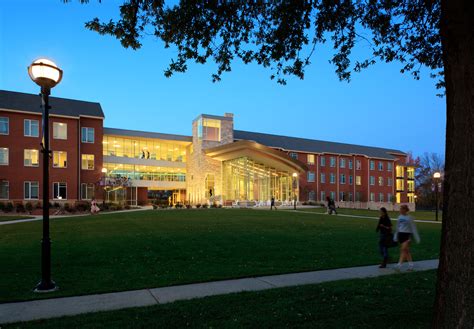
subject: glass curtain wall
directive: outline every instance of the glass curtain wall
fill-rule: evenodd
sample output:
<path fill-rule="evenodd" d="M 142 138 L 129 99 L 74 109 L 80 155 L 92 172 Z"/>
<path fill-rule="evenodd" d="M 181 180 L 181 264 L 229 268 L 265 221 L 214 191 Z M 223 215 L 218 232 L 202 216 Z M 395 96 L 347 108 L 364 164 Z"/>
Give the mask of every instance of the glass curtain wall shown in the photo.
<path fill-rule="evenodd" d="M 186 173 L 181 169 L 168 168 L 152 166 L 121 164 L 104 163 L 104 166 L 107 170 L 107 176 L 114 178 L 123 178 L 123 177 L 135 180 L 167 181 L 182 182 L 186 182 Z"/>
<path fill-rule="evenodd" d="M 269 201 L 272 196 L 277 200 L 284 201 L 288 201 L 292 200 L 293 193 L 292 188 L 292 178 L 291 173 L 277 170 L 273 168 L 255 162 L 249 158 L 245 157 L 234 159 L 223 162 L 223 192 L 224 200 Z"/>

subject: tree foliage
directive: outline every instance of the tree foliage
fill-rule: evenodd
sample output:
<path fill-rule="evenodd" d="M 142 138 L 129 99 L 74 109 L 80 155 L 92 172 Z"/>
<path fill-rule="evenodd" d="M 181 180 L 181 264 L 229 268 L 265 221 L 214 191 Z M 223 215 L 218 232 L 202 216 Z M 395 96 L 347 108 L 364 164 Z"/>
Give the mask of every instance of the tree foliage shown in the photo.
<path fill-rule="evenodd" d="M 271 70 L 271 78 L 285 85 L 287 76 L 295 76 L 302 79 L 320 44 L 331 43 L 334 53 L 329 60 L 335 67 L 335 72 L 341 81 L 350 81 L 351 75 L 380 61 L 401 63 L 401 72 L 410 72 L 415 79 L 419 79 L 421 66 L 430 68 L 432 77 L 438 77 L 437 88 L 443 88 L 443 71 L 440 35 L 440 0 L 344 0 L 334 1 L 326 0 L 304 1 L 182 1 L 171 6 L 160 0 L 127 0 L 120 7 L 120 20 L 103 22 L 96 18 L 86 23 L 86 27 L 101 34 L 113 35 L 125 48 L 140 49 L 145 36 L 151 34 L 163 41 L 166 47 L 176 46 L 177 54 L 165 71 L 167 78 L 178 72 L 186 72 L 189 61 L 202 64 L 212 61 L 218 66 L 212 77 L 213 81 L 219 81 L 223 73 L 231 71 L 233 62 L 238 59 L 245 63 L 255 63 Z M 351 53 L 357 42 L 365 42 L 372 52 L 369 58 L 352 58 Z"/>

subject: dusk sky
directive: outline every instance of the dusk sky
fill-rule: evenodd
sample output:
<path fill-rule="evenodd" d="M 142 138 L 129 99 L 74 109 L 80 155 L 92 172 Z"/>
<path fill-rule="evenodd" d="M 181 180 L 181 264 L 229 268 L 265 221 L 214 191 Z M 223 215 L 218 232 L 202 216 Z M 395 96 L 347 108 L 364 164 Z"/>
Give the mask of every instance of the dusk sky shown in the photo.
<path fill-rule="evenodd" d="M 446 116 L 445 111 L 445 98 L 436 97 L 435 80 L 431 79 L 428 71 L 424 69 L 421 81 L 416 81 L 409 75 L 399 74 L 400 64 L 378 64 L 359 74 L 354 74 L 351 83 L 339 82 L 332 65 L 327 62 L 333 51 L 329 44 L 319 47 L 304 80 L 289 78 L 285 87 L 269 79 L 271 72 L 256 65 L 244 65 L 236 61 L 231 72 L 223 75 L 221 83 L 212 83 L 211 76 L 215 69 L 213 64 L 205 65 L 191 64 L 187 73 L 165 78 L 163 73 L 175 53 L 174 49 L 164 49 L 162 42 L 151 36 L 144 38 L 142 50 L 123 49 L 119 41 L 110 36 L 101 36 L 85 29 L 84 23 L 96 17 L 106 20 L 117 17 L 119 1 L 105 1 L 101 4 L 93 0 L 87 5 L 80 5 L 77 1 L 64 5 L 61 0 L 1 0 L 0 5 L 0 89 L 38 94 L 39 88 L 29 79 L 26 68 L 35 58 L 44 57 L 52 59 L 65 71 L 63 81 L 52 92 L 53 96 L 100 102 L 106 115 L 105 126 L 110 127 L 191 135 L 191 120 L 201 113 L 221 115 L 228 111 L 235 114 L 235 129 L 399 149 L 419 155 L 425 152 L 444 153 Z M 368 45 L 362 43 L 354 52 L 354 58 L 367 54 Z"/>

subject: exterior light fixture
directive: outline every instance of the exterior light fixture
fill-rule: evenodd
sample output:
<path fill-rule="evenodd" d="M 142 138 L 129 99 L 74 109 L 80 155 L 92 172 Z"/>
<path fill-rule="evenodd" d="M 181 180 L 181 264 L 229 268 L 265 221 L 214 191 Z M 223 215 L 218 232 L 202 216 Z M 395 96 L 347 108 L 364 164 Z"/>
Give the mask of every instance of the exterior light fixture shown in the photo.
<path fill-rule="evenodd" d="M 41 245 L 41 265 L 42 275 L 41 280 L 35 288 L 35 292 L 48 292 L 57 290 L 57 286 L 51 278 L 51 245 L 49 223 L 49 169 L 51 152 L 49 146 L 49 97 L 51 89 L 57 85 L 62 80 L 63 72 L 53 61 L 43 58 L 34 61 L 28 68 L 28 73 L 32 81 L 41 87 L 42 111 L 42 134 L 43 172 L 43 233 Z"/>
<path fill-rule="evenodd" d="M 293 184 L 292 184 L 294 192 L 294 210 L 296 210 L 297 197 L 296 193 L 297 191 L 297 179 L 298 175 L 295 171 L 292 175 L 293 179 Z"/>
<path fill-rule="evenodd" d="M 436 172 L 433 174 L 435 189 L 435 215 L 436 221 L 438 221 L 439 211 L 439 181 L 441 177 L 441 173 L 440 172 Z"/>
<path fill-rule="evenodd" d="M 107 174 L 107 168 L 103 167 L 105 168 L 102 168 L 101 172 L 105 174 L 106 172 Z"/>

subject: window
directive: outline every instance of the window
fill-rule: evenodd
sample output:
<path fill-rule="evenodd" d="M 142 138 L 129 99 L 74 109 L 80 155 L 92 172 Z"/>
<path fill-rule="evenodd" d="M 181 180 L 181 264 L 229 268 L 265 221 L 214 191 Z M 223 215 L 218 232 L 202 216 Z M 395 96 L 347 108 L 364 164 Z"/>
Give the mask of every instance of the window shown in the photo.
<path fill-rule="evenodd" d="M 53 151 L 53 167 L 56 168 L 66 168 L 67 166 L 67 152 L 59 151 Z"/>
<path fill-rule="evenodd" d="M 326 199 L 326 196 L 325 191 L 321 191 L 321 196 L 320 200 L 323 201 L 327 200 Z"/>
<path fill-rule="evenodd" d="M 81 130 L 81 141 L 84 143 L 94 143 L 94 128 L 86 127 L 82 127 Z"/>
<path fill-rule="evenodd" d="M 370 161 L 370 170 L 375 170 L 375 161 L 371 160 Z"/>
<path fill-rule="evenodd" d="M 53 125 L 53 138 L 56 139 L 61 139 L 66 140 L 67 138 L 67 125 L 66 123 L 54 122 Z"/>
<path fill-rule="evenodd" d="M 315 162 L 315 158 L 314 154 L 308 154 L 307 157 L 307 163 L 311 165 L 313 165 Z"/>
<path fill-rule="evenodd" d="M 60 199 L 58 200 L 65 199 L 63 200 L 67 199 L 67 183 L 63 182 L 54 182 L 53 185 L 53 199 Z"/>
<path fill-rule="evenodd" d="M 344 192 L 340 192 L 339 195 L 339 201 L 346 201 L 345 197 L 345 193 Z"/>
<path fill-rule="evenodd" d="M 361 197 L 361 192 L 356 192 L 356 194 L 355 201 L 357 202 L 361 202 L 362 198 Z"/>
<path fill-rule="evenodd" d="M 0 181 L 0 200 L 8 200 L 9 198 L 9 181 L 2 180 L 4 181 Z"/>
<path fill-rule="evenodd" d="M 370 200 L 371 202 L 375 202 L 375 193 L 371 192 L 370 195 Z"/>
<path fill-rule="evenodd" d="M 384 184 L 383 185 L 384 180 L 383 177 L 379 177 L 378 180 L 378 182 L 379 186 L 383 186 Z"/>
<path fill-rule="evenodd" d="M 26 200 L 33 199 L 38 199 L 39 197 L 39 183 L 36 181 L 25 181 L 24 184 L 24 199 L 28 199 Z"/>
<path fill-rule="evenodd" d="M 356 160 L 356 170 L 361 170 L 361 161 L 360 160 Z"/>
<path fill-rule="evenodd" d="M 348 165 L 349 169 L 353 169 L 353 161 L 352 160 L 348 160 Z"/>
<path fill-rule="evenodd" d="M 308 200 L 311 201 L 315 201 L 315 193 L 312 189 L 308 194 Z"/>
<path fill-rule="evenodd" d="M 220 132 L 221 128 L 221 122 L 220 120 L 205 118 L 200 118 L 198 122 L 198 138 L 201 139 L 209 141 L 221 141 L 221 136 Z"/>
<path fill-rule="evenodd" d="M 404 170 L 403 166 L 396 166 L 396 177 L 403 178 L 404 178 Z"/>
<path fill-rule="evenodd" d="M 298 158 L 298 154 L 294 152 L 290 152 L 289 155 L 290 157 L 297 160 Z"/>
<path fill-rule="evenodd" d="M 414 192 L 415 190 L 415 182 L 413 181 L 408 181 L 407 184 L 407 188 L 408 192 Z"/>
<path fill-rule="evenodd" d="M 349 177 L 349 184 L 352 185 L 353 185 L 353 177 L 351 174 Z"/>
<path fill-rule="evenodd" d="M 333 200 L 335 200 L 335 192 L 331 191 L 330 194 L 330 198 Z"/>
<path fill-rule="evenodd" d="M 39 151 L 34 149 L 25 149 L 24 152 L 24 166 L 33 167 L 37 167 L 39 164 Z"/>
<path fill-rule="evenodd" d="M 321 173 L 321 183 L 326 183 L 325 177 L 326 177 L 324 173 Z"/>
<path fill-rule="evenodd" d="M 9 133 L 9 118 L 7 117 L 0 117 L 0 134 L 3 135 L 8 135 Z"/>
<path fill-rule="evenodd" d="M 370 185 L 375 185 L 375 177 L 374 176 L 370 176 Z"/>
<path fill-rule="evenodd" d="M 94 168 L 94 155 L 92 154 L 82 154 L 81 159 L 82 166 L 82 170 L 93 170 Z"/>
<path fill-rule="evenodd" d="M 331 184 L 335 184 L 335 175 L 336 174 L 332 173 L 330 175 L 330 182 Z"/>
<path fill-rule="evenodd" d="M 414 193 L 407 193 L 408 201 L 409 203 L 413 203 L 415 202 Z"/>
<path fill-rule="evenodd" d="M 344 174 L 340 174 L 340 184 L 345 184 L 346 182 L 346 175 Z"/>
<path fill-rule="evenodd" d="M 315 182 L 315 173 L 310 171 L 310 172 L 307 173 L 307 181 L 310 182 Z"/>
<path fill-rule="evenodd" d="M 326 158 L 325 157 L 321 157 L 320 164 L 323 168 L 326 164 Z"/>
<path fill-rule="evenodd" d="M 340 160 L 340 168 L 345 168 L 346 166 L 346 159 L 342 158 Z"/>
<path fill-rule="evenodd" d="M 379 171 L 383 171 L 383 162 L 379 161 L 378 164 L 378 169 Z"/>
<path fill-rule="evenodd" d="M 387 178 L 387 186 L 392 186 L 393 183 L 392 178 Z"/>
<path fill-rule="evenodd" d="M 383 193 L 379 193 L 379 202 L 384 202 L 384 194 Z"/>
<path fill-rule="evenodd" d="M 356 176 L 356 185 L 359 185 L 360 187 L 361 183 L 361 176 Z"/>
<path fill-rule="evenodd" d="M 9 149 L 7 148 L 0 148 L 0 165 L 8 165 L 9 163 Z"/>
<path fill-rule="evenodd" d="M 84 200 L 90 200 L 94 197 L 94 193 L 95 189 L 94 188 L 94 184 L 90 183 L 82 183 L 81 186 L 81 199 Z"/>
<path fill-rule="evenodd" d="M 387 196 L 387 202 L 393 202 L 393 197 L 391 193 L 388 193 Z"/>
<path fill-rule="evenodd" d="M 330 157 L 330 167 L 335 167 L 336 165 L 336 158 L 334 157 Z"/>
<path fill-rule="evenodd" d="M 397 179 L 396 182 L 396 190 L 399 191 L 404 191 L 404 179 Z"/>
<path fill-rule="evenodd" d="M 407 178 L 409 179 L 413 179 L 411 180 L 415 179 L 415 171 L 414 167 L 407 167 L 406 171 L 407 173 Z"/>
<path fill-rule="evenodd" d="M 210 198 L 211 197 L 214 195 L 215 182 L 215 178 L 214 174 L 207 174 L 206 176 L 205 183 L 206 193 L 206 197 Z"/>
<path fill-rule="evenodd" d="M 24 119 L 24 136 L 31 137 L 38 137 L 39 135 L 39 121 L 37 120 Z"/>
<path fill-rule="evenodd" d="M 351 192 L 349 192 L 349 201 L 351 202 L 355 201 L 353 199 L 353 193 Z"/>
<path fill-rule="evenodd" d="M 392 170 L 392 164 L 393 163 L 389 162 L 387 164 L 387 171 L 391 172 Z"/>

